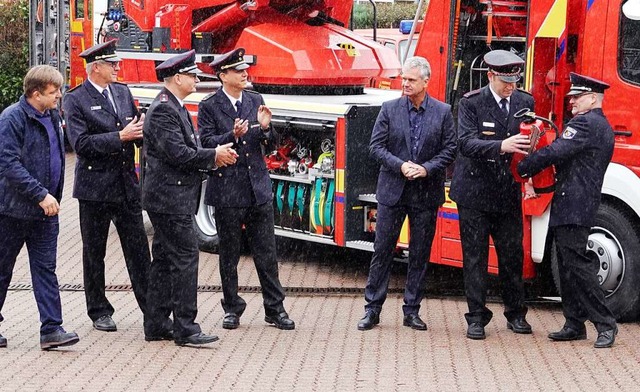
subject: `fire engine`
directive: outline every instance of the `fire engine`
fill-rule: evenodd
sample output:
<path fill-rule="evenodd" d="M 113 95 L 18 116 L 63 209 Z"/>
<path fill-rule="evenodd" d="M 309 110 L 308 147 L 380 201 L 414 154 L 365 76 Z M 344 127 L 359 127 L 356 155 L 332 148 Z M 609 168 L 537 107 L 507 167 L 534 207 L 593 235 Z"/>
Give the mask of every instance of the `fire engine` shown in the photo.
<path fill-rule="evenodd" d="M 277 236 L 372 251 L 376 214 L 375 181 L 377 168 L 367 157 L 370 132 L 382 102 L 401 95 L 388 87 L 398 86 L 400 64 L 394 52 L 347 30 L 353 0 L 193 0 L 180 5 L 169 0 L 33 0 L 31 63 L 47 63 L 60 67 L 73 87 L 86 77 L 78 52 L 104 39 L 118 38 L 119 56 L 124 59 L 121 75 L 142 107 L 148 106 L 159 90 L 153 69 L 156 62 L 193 47 L 204 72 L 214 55 L 242 46 L 247 51 L 253 88 L 262 93 L 274 113 L 273 124 L 282 136 L 280 147 L 265 157 L 272 174 Z M 602 202 L 587 245 L 588 254 L 600 263 L 598 276 L 610 307 L 620 320 L 635 319 L 640 313 L 640 118 L 633 100 L 640 91 L 640 0 L 446 0 L 428 2 L 421 31 L 415 53 L 426 57 L 432 65 L 429 94 L 452 105 L 455 114 L 460 95 L 487 84 L 483 54 L 492 49 L 507 49 L 526 59 L 523 88 L 535 97 L 536 113 L 561 127 L 570 114 L 565 96 L 569 86 L 568 73 L 573 71 L 601 79 L 610 84 L 603 108 L 615 131 L 615 151 L 603 185 Z M 524 201 L 524 278 L 531 279 L 542 270 L 556 266 L 554 246 L 548 239 L 547 225 L 552 194 Z M 462 260 L 456 205 L 449 199 L 440 210 L 430 262 L 460 267 Z M 202 204 L 195 219 L 202 249 L 211 250 L 217 246 L 217 235 L 212 208 Z M 200 83 L 200 90 L 187 98 L 186 105 L 195 118 L 199 101 L 220 85 L 216 81 Z M 408 248 L 408 231 L 405 226 L 398 243 L 399 250 Z M 490 251 L 489 272 L 497 273 L 497 262 L 494 249 Z"/>

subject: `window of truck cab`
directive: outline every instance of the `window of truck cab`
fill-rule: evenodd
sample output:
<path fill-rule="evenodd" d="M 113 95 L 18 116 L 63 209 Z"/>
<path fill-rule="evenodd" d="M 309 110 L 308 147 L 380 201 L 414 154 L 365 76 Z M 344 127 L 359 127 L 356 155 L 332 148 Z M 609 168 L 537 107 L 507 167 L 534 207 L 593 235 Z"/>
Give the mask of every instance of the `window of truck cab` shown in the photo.
<path fill-rule="evenodd" d="M 640 20 L 634 20 L 627 18 L 621 11 L 620 16 L 620 23 L 618 65 L 618 71 L 622 79 L 628 82 L 635 84 L 640 85 Z"/>

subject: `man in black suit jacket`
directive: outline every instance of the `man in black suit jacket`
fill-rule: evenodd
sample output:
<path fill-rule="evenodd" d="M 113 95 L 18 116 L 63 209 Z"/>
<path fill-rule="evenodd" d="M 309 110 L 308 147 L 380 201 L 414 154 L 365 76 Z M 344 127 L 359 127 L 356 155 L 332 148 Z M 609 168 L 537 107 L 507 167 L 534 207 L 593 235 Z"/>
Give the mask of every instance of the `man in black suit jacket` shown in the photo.
<path fill-rule="evenodd" d="M 239 157 L 235 165 L 220 169 L 209 177 L 205 199 L 206 203 L 215 207 L 216 223 L 220 237 L 219 264 L 224 296 L 222 303 L 225 313 L 222 328 L 235 330 L 239 325 L 239 320 L 246 307 L 246 303 L 238 294 L 238 279 L 237 270 L 242 244 L 242 229 L 244 225 L 253 255 L 262 290 L 266 322 L 273 324 L 280 329 L 291 330 L 296 327 L 285 310 L 283 303 L 285 296 L 278 275 L 276 256 L 271 182 L 262 153 L 261 145 L 273 139 L 275 132 L 271 125 L 271 112 L 258 93 L 246 91 L 248 64 L 243 60 L 244 49 L 239 48 L 215 59 L 211 64 L 222 83 L 222 88 L 202 101 L 199 108 L 198 127 L 202 135 L 202 142 L 205 147 L 214 147 L 224 143 L 236 143 Z"/>
<path fill-rule="evenodd" d="M 570 77 L 572 85 L 568 94 L 574 117 L 570 120 L 561 136 L 550 145 L 533 153 L 518 164 L 518 172 L 525 177 L 533 176 L 549 165 L 555 165 L 557 182 L 551 206 L 549 226 L 556 245 L 565 326 L 559 331 L 548 334 L 549 338 L 556 341 L 566 341 L 586 339 L 586 329 L 584 324 L 587 319 L 593 322 L 598 332 L 595 348 L 608 348 L 614 344 L 617 329 L 615 317 L 607 306 L 597 278 L 598 262 L 586 254 L 586 250 L 590 229 L 595 223 L 595 219 L 600 203 L 603 180 L 614 151 L 614 133 L 602 110 L 603 93 L 610 85 L 598 80 L 571 72 Z"/>
<path fill-rule="evenodd" d="M 404 220 L 408 215 L 410 232 L 409 259 L 403 309 L 404 316 L 403 325 L 418 330 L 426 330 L 427 326 L 418 315 L 426 284 L 425 276 L 430 255 L 438 208 L 444 201 L 444 183 L 446 167 L 455 159 L 456 139 L 451 107 L 429 96 L 426 91 L 431 72 L 429 63 L 423 57 L 411 57 L 405 63 L 402 71 L 403 97 L 384 103 L 375 123 L 370 142 L 370 156 L 381 164 L 377 185 L 376 196 L 378 203 L 376 233 L 368 280 L 365 292 L 365 315 L 356 326 L 360 330 L 369 330 L 379 323 L 379 315 L 386 298 L 393 254 Z"/>
<path fill-rule="evenodd" d="M 77 155 L 73 196 L 79 200 L 80 225 L 83 244 L 83 274 L 87 311 L 95 329 L 103 331 L 116 331 L 116 325 L 112 318 L 114 309 L 105 295 L 105 256 L 110 222 L 114 223 L 121 241 L 125 261 L 136 299 L 144 315 L 146 308 L 147 279 L 150 257 L 148 242 L 143 223 L 138 177 L 135 171 L 134 158 L 135 143 L 141 143 L 144 116 L 139 114 L 127 85 L 116 83 L 120 60 L 115 53 L 115 41 L 112 40 L 89 48 L 79 55 L 87 61 L 87 81 L 66 93 L 63 102 L 63 107 L 69 140 Z"/>
<path fill-rule="evenodd" d="M 219 337 L 204 334 L 195 320 L 197 313 L 197 287 L 199 254 L 193 219 L 198 207 L 203 173 L 235 162 L 236 155 L 230 143 L 213 148 L 202 148 L 198 135 L 183 101 L 187 96 L 196 90 L 197 74 L 201 72 L 195 64 L 195 51 L 192 50 L 172 57 L 156 67 L 158 80 L 164 80 L 165 85 L 149 108 L 143 131 L 145 140 L 143 151 L 145 162 L 145 172 L 142 196 L 143 207 L 148 213 L 155 232 L 152 247 L 153 261 L 150 268 L 147 301 L 147 313 L 144 326 L 146 341 L 173 340 L 176 345 L 200 345 L 216 341 Z M 173 327 L 168 317 L 173 311 Z"/>
<path fill-rule="evenodd" d="M 463 265 L 465 289 L 469 310 L 465 315 L 468 324 L 467 337 L 471 339 L 485 339 L 484 328 L 492 318 L 492 312 L 485 306 L 486 301 L 489 236 L 493 238 L 498 258 L 499 274 L 508 328 L 516 333 L 531 334 L 531 327 L 525 319 L 527 311 L 524 301 L 524 293 L 522 277 L 523 265 L 521 187 L 514 179 L 510 169 L 510 163 L 514 152 L 526 153 L 529 143 L 528 136 L 518 134 L 521 120 L 514 118 L 514 114 L 523 108 L 533 109 L 533 97 L 515 88 L 524 62 L 515 54 L 502 50 L 495 50 L 485 54 L 484 59 L 489 68 L 488 74 L 489 84 L 483 88 L 466 94 L 460 102 L 458 114 L 458 142 L 459 150 L 449 196 L 457 203 L 460 221 L 460 231 L 463 254 Z"/>

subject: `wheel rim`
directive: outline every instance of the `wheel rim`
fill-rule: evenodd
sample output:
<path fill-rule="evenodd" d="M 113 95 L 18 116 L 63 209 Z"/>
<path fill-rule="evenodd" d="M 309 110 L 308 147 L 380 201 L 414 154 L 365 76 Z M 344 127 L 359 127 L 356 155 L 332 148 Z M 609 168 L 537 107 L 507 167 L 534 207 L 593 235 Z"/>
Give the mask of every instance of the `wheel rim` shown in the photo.
<path fill-rule="evenodd" d="M 195 217 L 196 223 L 198 227 L 203 234 L 207 236 L 217 236 L 217 231 L 214 215 L 214 208 L 211 206 L 207 206 L 202 211 L 203 205 L 200 206 L 201 209 Z"/>
<path fill-rule="evenodd" d="M 592 259 L 597 260 L 599 264 L 598 279 L 601 287 L 604 291 L 607 297 L 613 295 L 618 289 L 623 282 L 625 269 L 624 256 L 621 245 L 614 235 L 609 231 L 600 227 L 593 227 L 588 239 L 587 246 L 587 256 Z"/>
<path fill-rule="evenodd" d="M 206 179 L 202 184 L 200 195 L 199 207 L 198 212 L 195 216 L 195 221 L 198 228 L 205 236 L 217 236 L 217 228 L 216 228 L 214 212 L 215 211 L 214 207 L 206 204 L 204 200 L 206 192 Z"/>

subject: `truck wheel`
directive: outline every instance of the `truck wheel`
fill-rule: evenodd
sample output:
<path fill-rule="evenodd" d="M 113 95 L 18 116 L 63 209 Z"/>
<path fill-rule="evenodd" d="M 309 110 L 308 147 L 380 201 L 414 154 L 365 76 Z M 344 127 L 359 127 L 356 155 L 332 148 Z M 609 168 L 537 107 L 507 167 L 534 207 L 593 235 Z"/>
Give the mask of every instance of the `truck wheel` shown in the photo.
<path fill-rule="evenodd" d="M 205 204 L 204 200 L 206 185 L 206 179 L 202 184 L 198 212 L 195 216 L 194 220 L 194 224 L 198 239 L 198 246 L 201 251 L 212 253 L 216 253 L 219 245 L 219 238 L 216 225 L 214 213 L 214 207 Z"/>
<path fill-rule="evenodd" d="M 620 209 L 608 204 L 602 203 L 597 213 L 595 226 L 591 228 L 587 246 L 587 257 L 597 260 L 600 266 L 598 277 L 601 287 L 605 293 L 606 302 L 618 321 L 627 321 L 636 319 L 640 311 L 640 244 L 633 224 L 628 216 Z M 561 294 L 555 242 L 551 248 L 551 258 L 553 277 L 559 293 Z"/>

